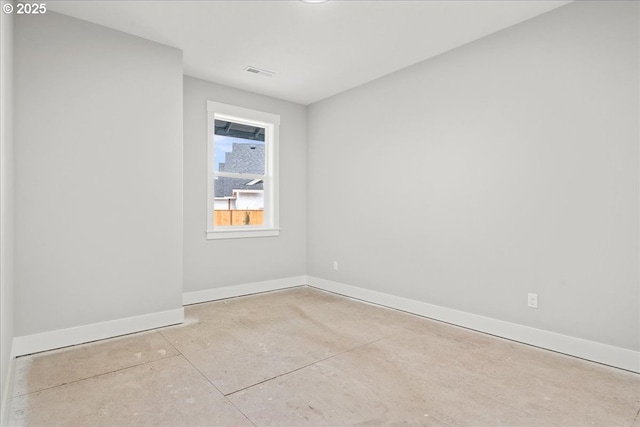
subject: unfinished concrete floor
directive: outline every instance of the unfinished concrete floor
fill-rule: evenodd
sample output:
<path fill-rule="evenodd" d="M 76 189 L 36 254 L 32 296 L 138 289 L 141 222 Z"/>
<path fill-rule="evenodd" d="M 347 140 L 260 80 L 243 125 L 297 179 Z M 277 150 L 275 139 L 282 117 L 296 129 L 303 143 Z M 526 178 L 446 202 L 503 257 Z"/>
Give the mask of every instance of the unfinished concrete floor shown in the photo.
<path fill-rule="evenodd" d="M 640 376 L 635 374 L 482 334 L 393 310 L 377 307 L 306 287 L 188 306 L 185 324 L 16 359 L 16 385 L 11 403 L 11 425 L 74 426 L 181 426 L 236 425 L 317 426 L 418 424 L 432 425 L 640 426 Z"/>

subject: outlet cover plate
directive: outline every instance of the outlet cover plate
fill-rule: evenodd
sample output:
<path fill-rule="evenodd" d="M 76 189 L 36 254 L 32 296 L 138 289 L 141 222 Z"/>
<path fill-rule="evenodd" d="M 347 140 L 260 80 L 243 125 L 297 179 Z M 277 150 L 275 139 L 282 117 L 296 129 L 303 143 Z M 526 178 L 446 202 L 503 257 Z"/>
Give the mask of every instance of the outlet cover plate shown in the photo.
<path fill-rule="evenodd" d="M 537 309 L 538 307 L 538 298 L 537 294 L 532 293 L 528 293 L 528 307 Z"/>

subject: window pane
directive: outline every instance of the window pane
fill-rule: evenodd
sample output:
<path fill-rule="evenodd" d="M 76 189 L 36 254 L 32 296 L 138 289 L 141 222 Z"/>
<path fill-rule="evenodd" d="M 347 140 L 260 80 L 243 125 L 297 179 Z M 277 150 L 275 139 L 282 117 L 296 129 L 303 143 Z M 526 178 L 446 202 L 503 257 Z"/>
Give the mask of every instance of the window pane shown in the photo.
<path fill-rule="evenodd" d="M 265 174 L 265 129 L 261 127 L 245 125 L 238 123 L 220 120 L 215 120 L 214 151 L 214 156 L 215 163 L 214 167 L 216 172 L 227 172 L 261 174 Z"/>
<path fill-rule="evenodd" d="M 242 192 L 246 193 L 251 192 L 260 192 L 262 195 L 263 189 L 263 182 L 262 180 L 219 177 L 215 177 L 214 182 L 214 194 L 216 198 L 223 197 L 235 197 L 235 193 Z M 264 208 L 263 204 L 260 208 Z"/>
<path fill-rule="evenodd" d="M 207 114 L 209 131 L 207 148 L 209 169 L 207 186 L 208 192 L 207 239 L 217 239 L 277 236 L 279 232 L 278 200 L 277 161 L 280 116 L 273 114 L 207 100 Z"/>
<path fill-rule="evenodd" d="M 264 197 L 263 182 L 260 180 L 253 180 L 222 177 L 216 177 L 214 180 L 214 226 L 229 226 L 264 225 Z"/>
<path fill-rule="evenodd" d="M 264 225 L 264 210 L 222 210 L 218 209 L 214 211 L 214 226 L 249 226 Z"/>

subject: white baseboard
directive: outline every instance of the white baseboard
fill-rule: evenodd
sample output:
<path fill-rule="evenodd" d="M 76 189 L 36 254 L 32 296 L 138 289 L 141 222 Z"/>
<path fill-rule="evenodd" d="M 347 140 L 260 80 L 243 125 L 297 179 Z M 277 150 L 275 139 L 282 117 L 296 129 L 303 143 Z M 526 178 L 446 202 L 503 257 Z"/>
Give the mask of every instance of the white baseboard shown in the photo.
<path fill-rule="evenodd" d="M 560 334 L 447 308 L 349 285 L 315 277 L 308 276 L 306 283 L 310 286 L 368 302 L 400 310 L 508 339 L 562 353 L 634 372 L 640 373 L 640 352 Z"/>
<path fill-rule="evenodd" d="M 15 373 L 15 357 L 12 350 L 10 360 L 8 366 L 8 370 L 6 379 L 2 389 L 0 417 L 0 426 L 7 426 L 9 422 L 10 406 L 10 401 L 13 394 L 14 383 Z"/>
<path fill-rule="evenodd" d="M 197 291 L 183 293 L 183 304 L 187 305 L 246 295 L 289 288 L 304 285 L 306 284 L 307 276 L 295 276 L 293 277 L 257 282 L 219 288 L 215 288 Z"/>
<path fill-rule="evenodd" d="M 184 321 L 184 308 L 177 309 L 108 321 L 70 328 L 17 337 L 13 338 L 13 349 L 15 357 L 29 354 L 113 337 L 181 323 Z"/>
<path fill-rule="evenodd" d="M 186 305 L 307 285 L 371 303 L 396 309 L 512 340 L 623 369 L 640 373 L 640 352 L 516 324 L 388 294 L 311 276 L 296 276 L 292 277 L 184 293 L 182 302 Z M 1 416 L 5 417 L 10 385 L 13 379 L 13 359 L 18 356 L 94 341 L 180 323 L 184 321 L 184 308 L 172 310 L 65 329 L 18 337 L 14 337 L 9 377 L 5 386 Z"/>

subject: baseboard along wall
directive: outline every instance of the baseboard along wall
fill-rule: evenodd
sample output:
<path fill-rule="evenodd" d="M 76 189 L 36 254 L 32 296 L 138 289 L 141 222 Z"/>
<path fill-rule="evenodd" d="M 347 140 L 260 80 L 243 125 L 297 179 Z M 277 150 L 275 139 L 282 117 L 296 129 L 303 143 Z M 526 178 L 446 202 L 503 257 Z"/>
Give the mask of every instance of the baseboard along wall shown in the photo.
<path fill-rule="evenodd" d="M 184 308 L 113 320 L 70 328 L 51 331 L 30 335 L 14 337 L 13 342 L 13 353 L 14 357 L 60 348 L 138 332 L 181 323 L 184 321 Z"/>
<path fill-rule="evenodd" d="M 2 398 L 0 404 L 0 426 L 7 426 L 9 419 L 9 404 L 11 397 L 13 394 L 15 374 L 15 357 L 12 352 L 12 355 L 8 365 L 7 371 L 7 377 L 3 386 L 2 393 Z"/>
<path fill-rule="evenodd" d="M 618 368 L 634 372 L 640 373 L 640 352 L 591 341 L 525 326 L 422 302 L 315 277 L 309 276 L 307 280 L 307 285 L 323 290 L 335 293 L 356 299 L 422 316 L 515 341 Z"/>
<path fill-rule="evenodd" d="M 293 277 L 263 281 L 237 285 L 219 288 L 215 288 L 198 291 L 188 292 L 183 294 L 183 304 L 187 305 L 247 295 L 283 289 L 305 285 L 307 284 L 307 276 L 295 276 Z"/>
<path fill-rule="evenodd" d="M 303 286 L 307 286 L 370 303 L 402 311 L 542 348 L 630 371 L 640 373 L 640 352 L 591 341 L 451 309 L 397 296 L 311 276 L 296 276 L 292 277 L 184 293 L 183 304 L 187 305 Z M 10 362 L 9 377 L 4 391 L 1 417 L 5 416 L 13 375 L 13 358 L 20 356 L 69 346 L 181 323 L 184 321 L 184 308 L 166 311 L 25 336 L 14 337 L 12 345 L 12 361 Z"/>

